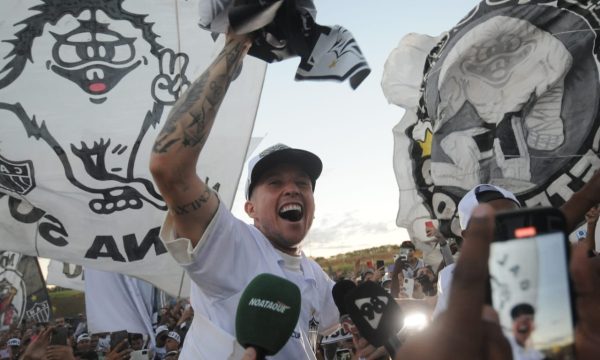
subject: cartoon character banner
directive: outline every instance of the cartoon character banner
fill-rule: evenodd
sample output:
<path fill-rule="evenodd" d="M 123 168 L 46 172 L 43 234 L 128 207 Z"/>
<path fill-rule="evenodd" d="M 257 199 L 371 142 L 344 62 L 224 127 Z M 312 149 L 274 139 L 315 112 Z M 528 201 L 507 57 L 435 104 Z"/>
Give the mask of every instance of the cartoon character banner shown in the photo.
<path fill-rule="evenodd" d="M 9 251 L 0 251 L 0 331 L 5 331 L 13 327 L 18 326 L 22 321 L 29 320 L 35 323 L 44 322 L 49 322 L 52 316 L 52 309 L 50 301 L 40 268 L 36 258 Z"/>
<path fill-rule="evenodd" d="M 180 94 L 209 64 L 223 45 L 224 37 L 211 34 L 197 25 L 198 1 L 170 0 L 5 0 L 0 3 L 0 120 L 0 233 L 2 248 L 139 277 L 175 295 L 181 294 L 181 269 L 171 258 L 157 235 L 167 207 L 151 179 L 148 168 L 151 147 L 170 109 Z M 218 191 L 223 202 L 231 207 L 249 142 L 266 67 L 260 60 L 248 58 L 225 99 L 210 138 L 199 161 L 198 170 L 208 184 Z"/>
<path fill-rule="evenodd" d="M 404 117 L 395 128 L 394 164 L 400 191 L 400 207 L 397 218 L 398 226 L 406 227 L 416 239 L 426 240 L 424 222 L 431 218 L 438 219 L 442 231 L 448 236 L 459 236 L 461 232 L 457 217 L 457 204 L 466 192 L 479 183 L 496 184 L 514 192 L 522 203 L 528 206 L 541 205 L 560 206 L 589 179 L 600 164 L 598 149 L 600 138 L 598 115 L 600 92 L 598 66 L 599 62 L 600 6 L 597 1 L 579 0 L 484 0 L 452 29 L 436 38 L 417 34 L 407 35 L 388 58 L 382 85 L 388 100 L 406 109 Z"/>

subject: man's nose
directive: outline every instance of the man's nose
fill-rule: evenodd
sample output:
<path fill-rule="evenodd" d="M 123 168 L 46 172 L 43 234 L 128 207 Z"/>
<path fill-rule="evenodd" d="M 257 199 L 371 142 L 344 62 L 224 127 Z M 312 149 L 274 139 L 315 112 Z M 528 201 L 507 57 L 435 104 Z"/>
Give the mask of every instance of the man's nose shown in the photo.
<path fill-rule="evenodd" d="M 293 181 L 288 181 L 287 183 L 286 181 L 285 187 L 284 189 L 286 194 L 293 195 L 297 195 L 300 193 L 300 189 L 297 184 Z"/>

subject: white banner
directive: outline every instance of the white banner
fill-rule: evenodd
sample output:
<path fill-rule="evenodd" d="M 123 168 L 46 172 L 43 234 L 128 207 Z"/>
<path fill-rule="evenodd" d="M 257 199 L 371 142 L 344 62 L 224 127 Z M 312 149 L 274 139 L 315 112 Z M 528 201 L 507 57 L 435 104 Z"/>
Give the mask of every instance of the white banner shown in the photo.
<path fill-rule="evenodd" d="M 424 222 L 437 218 L 439 227 L 446 237 L 459 237 L 461 233 L 456 206 L 466 192 L 479 183 L 495 184 L 512 191 L 525 206 L 562 206 L 600 167 L 600 113 L 598 109 L 600 54 L 600 11 L 595 0 L 569 1 L 548 1 L 538 0 L 504 1 L 481 1 L 455 26 L 437 37 L 415 34 L 406 35 L 388 59 L 382 81 L 384 92 L 389 101 L 404 108 L 405 114 L 394 130 L 394 167 L 400 192 L 397 225 L 408 229 L 411 239 L 426 241 Z"/>
<path fill-rule="evenodd" d="M 154 289 L 152 285 L 146 282 L 119 274 L 94 270 L 89 268 L 86 271 L 85 295 L 87 324 L 89 333 L 115 332 L 114 331 L 126 330 L 131 333 L 139 333 L 153 336 L 154 332 L 152 325 L 152 320 L 154 293 Z M 155 339 L 151 339 L 153 344 Z"/>
<path fill-rule="evenodd" d="M 182 270 L 167 253 L 158 236 L 166 207 L 151 179 L 148 163 L 152 145 L 181 89 L 198 77 L 222 47 L 223 35 L 214 40 L 210 33 L 197 27 L 197 1 L 150 0 L 118 0 L 75 2 L 29 0 L 5 0 L 0 3 L 0 116 L 2 127 L 0 134 L 0 235 L 2 248 L 142 278 L 172 294 L 187 295 L 188 281 L 182 281 Z M 198 172 L 208 184 L 219 191 L 222 202 L 231 206 L 248 147 L 265 71 L 265 63 L 249 57 L 224 101 L 218 118 L 198 164 Z"/>
<path fill-rule="evenodd" d="M 85 286 L 84 282 L 85 278 L 83 266 L 54 260 L 51 260 L 48 265 L 46 282 L 48 285 L 52 285 L 84 292 L 85 290 Z"/>

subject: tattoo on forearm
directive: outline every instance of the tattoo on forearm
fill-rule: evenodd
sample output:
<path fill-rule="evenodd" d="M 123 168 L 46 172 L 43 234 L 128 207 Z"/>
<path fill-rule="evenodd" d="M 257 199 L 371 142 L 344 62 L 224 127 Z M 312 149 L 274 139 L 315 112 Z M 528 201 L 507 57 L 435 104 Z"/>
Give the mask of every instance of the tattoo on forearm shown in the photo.
<path fill-rule="evenodd" d="M 208 69 L 198 78 L 175 104 L 172 109 L 163 128 L 154 143 L 153 152 L 158 153 L 166 153 L 177 144 L 186 147 L 203 146 L 214 121 L 218 109 L 237 69 L 241 63 L 245 48 L 244 44 L 236 43 L 231 45 L 226 43 L 226 47 Z"/>
<path fill-rule="evenodd" d="M 176 205 L 173 209 L 172 207 L 173 212 L 177 215 L 181 215 L 188 214 L 201 208 L 205 204 L 207 203 L 213 191 L 208 187 L 206 187 L 205 191 L 200 197 L 189 203 L 181 205 Z"/>

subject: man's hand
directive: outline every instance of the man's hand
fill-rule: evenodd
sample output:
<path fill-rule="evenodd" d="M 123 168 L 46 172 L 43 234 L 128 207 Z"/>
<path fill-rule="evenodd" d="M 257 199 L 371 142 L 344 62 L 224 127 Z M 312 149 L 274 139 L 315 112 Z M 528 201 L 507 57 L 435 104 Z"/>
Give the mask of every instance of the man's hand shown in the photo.
<path fill-rule="evenodd" d="M 595 227 L 597 222 L 600 215 L 600 208 L 597 206 L 593 206 L 585 215 L 585 219 L 588 225 L 588 227 L 591 226 Z"/>
<path fill-rule="evenodd" d="M 484 304 L 486 284 L 488 276 L 488 262 L 490 242 L 492 238 L 494 225 L 494 210 L 488 205 L 484 204 L 478 206 L 474 211 L 471 218 L 469 231 L 464 240 L 462 255 L 457 262 L 454 274 L 448 309 L 424 331 L 409 338 L 397 353 L 396 359 L 404 359 L 441 360 L 445 359 L 478 360 L 496 359 L 503 360 L 512 358 L 512 353 L 510 345 L 504 336 L 498 324 L 482 320 L 482 312 Z"/>
<path fill-rule="evenodd" d="M 353 343 L 356 350 L 355 354 L 359 359 L 372 360 L 385 359 L 389 359 L 388 354 L 384 347 L 375 348 L 373 345 L 369 344 L 367 340 L 359 336 L 353 335 Z"/>
<path fill-rule="evenodd" d="M 36 340 L 31 342 L 27 347 L 21 359 L 26 360 L 45 360 L 46 349 L 49 345 L 52 331 L 54 327 L 48 327 L 42 331 Z"/>
<path fill-rule="evenodd" d="M 58 345 L 52 345 L 47 347 L 46 352 L 46 358 L 49 360 L 75 360 L 72 348 L 70 346 Z"/>
<path fill-rule="evenodd" d="M 127 340 L 128 339 L 125 339 L 122 341 L 113 349 L 106 355 L 105 360 L 120 360 L 129 359 L 132 349 L 130 348 L 126 348 Z"/>
<path fill-rule="evenodd" d="M 578 360 L 591 360 L 600 358 L 600 349 L 598 345 L 600 342 L 600 257 L 588 258 L 586 244 L 579 243 L 574 249 L 571 259 L 571 273 L 575 288 L 576 296 L 576 305 L 579 321 L 576 328 L 575 340 L 576 356 Z"/>

